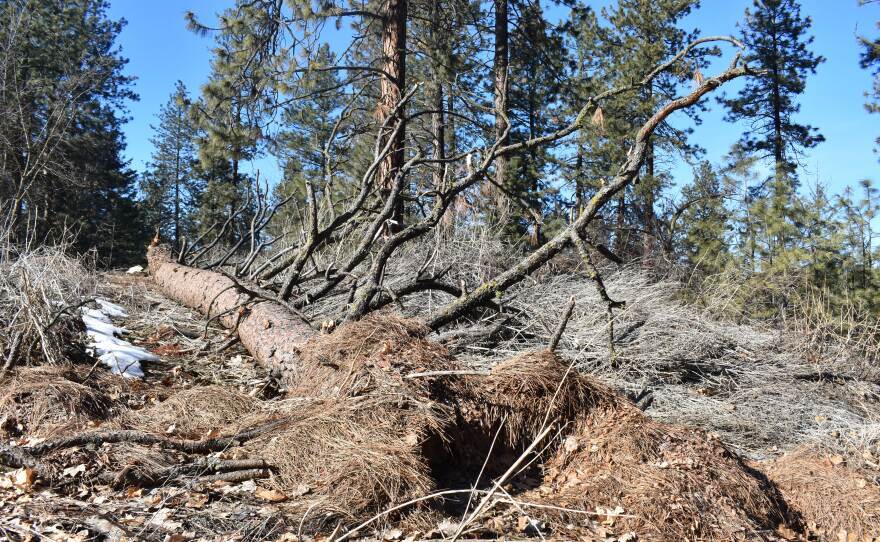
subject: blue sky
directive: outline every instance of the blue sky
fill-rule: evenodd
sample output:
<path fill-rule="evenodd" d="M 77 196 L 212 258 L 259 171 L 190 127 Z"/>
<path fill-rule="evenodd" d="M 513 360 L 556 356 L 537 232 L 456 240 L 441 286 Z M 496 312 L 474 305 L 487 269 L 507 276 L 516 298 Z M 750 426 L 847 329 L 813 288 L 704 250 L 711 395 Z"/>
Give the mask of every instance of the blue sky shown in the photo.
<path fill-rule="evenodd" d="M 880 182 L 877 155 L 873 153 L 874 140 L 880 133 L 880 115 L 868 115 L 863 108 L 863 94 L 871 85 L 871 75 L 858 67 L 859 49 L 856 40 L 856 33 L 875 34 L 875 21 L 880 20 L 880 3 L 859 7 L 857 0 L 802 0 L 802 11 L 813 18 L 814 50 L 828 59 L 808 81 L 799 119 L 820 128 L 827 141 L 808 152 L 803 161 L 803 179 L 811 183 L 817 178 L 837 191 L 868 177 Z M 204 22 L 212 22 L 215 13 L 231 2 L 223 0 L 111 0 L 110 17 L 124 17 L 128 22 L 119 39 L 124 55 L 129 58 L 128 73 L 137 76 L 136 89 L 141 101 L 129 104 L 131 120 L 124 128 L 128 144 L 126 154 L 135 169 L 142 170 L 153 149 L 149 141 L 159 108 L 167 100 L 178 78 L 195 94 L 208 76 L 212 39 L 199 37 L 185 29 L 184 14 L 186 10 L 193 10 Z M 685 21 L 684 27 L 697 27 L 706 35 L 738 33 L 736 25 L 751 0 L 703 0 L 702 7 Z M 722 123 L 723 111 L 713 100 L 701 126 L 697 126 L 692 140 L 707 150 L 706 158 L 718 163 L 745 127 Z M 277 172 L 267 160 L 256 165 L 271 182 L 277 180 Z M 689 165 L 677 164 L 671 168 L 678 181 L 689 180 Z M 592 3 L 596 8 L 609 3 L 603 0 Z"/>

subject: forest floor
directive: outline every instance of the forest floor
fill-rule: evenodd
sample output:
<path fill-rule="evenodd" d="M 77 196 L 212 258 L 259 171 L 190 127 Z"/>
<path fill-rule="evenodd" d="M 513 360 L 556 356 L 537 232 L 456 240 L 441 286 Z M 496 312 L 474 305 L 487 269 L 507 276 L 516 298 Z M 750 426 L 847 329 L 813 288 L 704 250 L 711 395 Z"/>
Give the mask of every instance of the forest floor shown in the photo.
<path fill-rule="evenodd" d="M 545 462 L 543 482 L 527 474 L 497 489 L 510 498 L 471 524 L 461 537 L 473 539 L 623 541 L 663 539 L 662 530 L 640 529 L 644 506 L 674 519 L 677 507 L 689 515 L 694 502 L 709 499 L 703 506 L 713 507 L 711 485 L 754 472 L 759 485 L 772 480 L 786 500 L 785 504 L 775 488 L 769 498 L 745 483 L 742 507 L 772 522 L 774 506 L 792 514 L 796 521 L 770 530 L 740 533 L 735 539 L 776 540 L 873 540 L 880 535 L 880 468 L 868 449 L 858 465 L 844 454 L 802 446 L 788 454 L 741 462 L 722 448 L 715 433 L 696 433 L 643 420 L 636 407 L 605 406 L 608 417 L 595 420 L 578 436 L 564 439 L 565 457 Z M 226 449 L 209 453 L 201 463 L 184 453 L 140 445 L 92 443 L 66 448 L 51 459 L 64 466 L 59 483 L 47 484 L 29 467 L 0 474 L 0 536 L 15 540 L 340 540 L 329 519 L 311 511 L 310 498 L 318 492 L 311 482 L 278 484 L 271 466 L 225 471 L 216 464 L 254 461 L 253 449 L 235 442 Z M 117 323 L 127 330 L 126 340 L 159 356 L 159 360 L 143 362 L 143 379 L 122 379 L 90 366 L 22 368 L 0 402 L 0 425 L 11 443 L 31 447 L 75 431 L 139 429 L 172 439 L 208 440 L 246 427 L 245 419 L 255 406 L 268 411 L 285 406 L 284 393 L 227 330 L 165 297 L 148 276 L 111 273 L 102 276 L 98 294 L 124 307 L 128 315 Z M 448 505 L 378 518 L 363 530 L 345 535 L 350 540 L 408 540 L 449 539 L 463 520 L 461 495 L 450 495 Z M 586 509 L 540 504 L 542 494 L 566 490 L 589 494 L 593 489 L 577 477 L 591 477 L 597 486 L 619 483 L 640 485 L 644 478 L 650 487 L 618 490 L 635 509 L 602 499 Z M 184 464 L 192 468 L 170 472 L 158 483 L 130 483 L 132 472 L 170 464 Z M 572 470 L 573 461 L 582 453 L 603 458 L 603 467 Z M 340 486 L 363 474 L 352 461 L 333 483 Z M 660 443 L 656 457 L 642 450 L 655 437 Z M 98 476 L 110 466 L 119 471 L 114 481 Z M 734 490 L 720 489 L 722 501 L 739 490 Z M 700 476 L 717 469 L 707 482 Z M 657 417 L 665 419 L 669 413 L 662 409 Z M 693 391 L 695 398 L 712 393 Z M 302 443 L 282 441 L 294 448 Z"/>

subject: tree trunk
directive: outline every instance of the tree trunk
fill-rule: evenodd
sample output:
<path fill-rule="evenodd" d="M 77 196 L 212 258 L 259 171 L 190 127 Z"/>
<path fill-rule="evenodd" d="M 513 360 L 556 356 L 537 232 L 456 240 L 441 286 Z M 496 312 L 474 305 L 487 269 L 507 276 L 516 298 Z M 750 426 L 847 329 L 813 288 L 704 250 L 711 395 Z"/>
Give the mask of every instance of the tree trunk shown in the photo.
<path fill-rule="evenodd" d="M 382 45 L 384 74 L 380 81 L 380 95 L 376 116 L 380 124 L 385 122 L 392 114 L 402 98 L 406 80 L 406 42 L 407 0 L 383 0 L 381 9 L 382 19 Z M 405 128 L 397 132 L 389 154 L 379 167 L 380 188 L 383 198 L 389 196 L 394 178 L 403 166 L 405 158 Z M 391 231 L 399 231 L 403 229 L 404 219 L 403 199 L 398 199 L 392 218 Z M 398 121 L 402 122 L 405 115 L 404 111 L 399 110 L 390 125 L 395 125 Z"/>
<path fill-rule="evenodd" d="M 174 262 L 166 246 L 150 246 L 147 255 L 149 269 L 156 283 L 168 297 L 209 317 L 217 317 L 221 324 L 228 328 L 236 330 L 243 346 L 267 369 L 289 381 L 296 368 L 297 351 L 315 332 L 312 327 L 281 304 L 267 301 L 249 304 L 247 308 L 242 307 L 243 303 L 254 299 L 238 288 L 233 280 L 219 273 L 183 266 Z"/>
<path fill-rule="evenodd" d="M 649 140 L 646 161 L 646 174 L 643 181 L 646 181 L 646 188 L 644 198 L 643 220 L 642 253 L 642 267 L 649 270 L 653 265 L 653 254 L 655 234 L 654 198 L 655 180 L 655 166 L 654 145 L 653 140 Z"/>
<path fill-rule="evenodd" d="M 441 63 L 443 54 L 435 54 L 433 61 L 431 108 L 433 109 L 432 116 L 432 143 L 434 150 L 434 159 L 441 161 L 445 158 L 445 127 L 444 110 L 443 79 L 444 71 Z M 445 37 L 441 35 L 440 22 L 441 11 L 439 2 L 434 1 L 432 5 L 431 18 L 431 36 L 437 48 L 444 44 L 443 51 L 445 54 Z M 443 182 L 444 163 L 438 162 L 435 166 L 432 174 L 434 189 L 439 189 Z"/>
<path fill-rule="evenodd" d="M 496 138 L 502 140 L 505 145 L 510 138 L 503 136 L 508 129 L 507 114 L 507 82 L 509 66 L 508 7 L 508 0 L 494 0 L 495 14 L 494 82 L 494 92 L 495 126 Z M 508 159 L 504 156 L 499 156 L 495 162 L 495 181 L 500 186 L 505 186 L 508 166 Z"/>
<path fill-rule="evenodd" d="M 618 255 L 624 257 L 626 248 L 625 237 L 625 230 L 626 226 L 625 215 L 626 200 L 625 189 L 620 192 L 616 209 L 615 228 L 614 251 Z"/>

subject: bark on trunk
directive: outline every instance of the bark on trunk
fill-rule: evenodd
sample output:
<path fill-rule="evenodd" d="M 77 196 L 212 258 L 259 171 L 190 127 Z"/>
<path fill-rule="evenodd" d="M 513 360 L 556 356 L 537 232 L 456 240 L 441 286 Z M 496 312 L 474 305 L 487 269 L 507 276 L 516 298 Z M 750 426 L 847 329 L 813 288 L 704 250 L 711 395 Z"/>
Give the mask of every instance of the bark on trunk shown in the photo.
<path fill-rule="evenodd" d="M 508 46 L 508 0 L 495 0 L 495 21 L 494 76 L 494 91 L 495 125 L 496 138 L 502 140 L 502 145 L 506 144 L 509 138 L 503 136 L 508 129 L 507 117 L 507 84 L 509 57 Z M 506 156 L 499 156 L 495 162 L 495 182 L 500 186 L 504 186 L 506 182 L 508 162 Z"/>
<path fill-rule="evenodd" d="M 380 82 L 380 96 L 377 111 L 377 119 L 381 125 L 391 115 L 402 98 L 406 79 L 406 42 L 407 0 L 384 0 L 382 7 L 383 26 L 382 31 L 383 65 L 384 74 Z M 390 193 L 394 178 L 405 162 L 404 146 L 405 142 L 405 129 L 401 129 L 396 134 L 390 154 L 381 164 L 378 171 L 382 195 L 387 198 Z M 392 218 L 392 231 L 400 231 L 403 227 L 404 213 L 403 200 L 399 198 Z M 397 112 L 401 120 L 406 114 L 402 111 Z"/>
<path fill-rule="evenodd" d="M 149 270 L 156 283 L 167 297 L 181 304 L 198 311 L 208 317 L 224 314 L 217 319 L 225 327 L 235 329 L 244 347 L 266 368 L 286 381 L 290 381 L 296 371 L 298 349 L 315 333 L 313 328 L 281 304 L 265 301 L 249 304 L 241 312 L 238 307 L 253 298 L 237 288 L 236 283 L 222 274 L 181 265 L 174 262 L 166 246 L 150 246 L 147 255 Z"/>

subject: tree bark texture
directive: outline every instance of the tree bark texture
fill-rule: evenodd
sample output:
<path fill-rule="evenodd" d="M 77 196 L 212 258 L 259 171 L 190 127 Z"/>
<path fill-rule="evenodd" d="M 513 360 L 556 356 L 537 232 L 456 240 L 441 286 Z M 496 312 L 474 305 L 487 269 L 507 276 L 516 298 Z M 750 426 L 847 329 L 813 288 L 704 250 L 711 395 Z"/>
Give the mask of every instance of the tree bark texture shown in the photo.
<path fill-rule="evenodd" d="M 393 113 L 403 97 L 403 93 L 406 81 L 407 0 L 382 0 L 382 35 L 383 75 L 380 81 L 380 94 L 376 117 L 380 125 Z M 389 154 L 381 164 L 378 172 L 383 197 L 390 193 L 394 178 L 403 166 L 405 159 L 405 128 L 395 132 L 393 145 Z M 399 231 L 403 226 L 404 213 L 403 200 L 400 198 L 392 218 L 392 231 Z M 405 111 L 397 109 L 397 114 L 400 118 L 395 120 L 402 122 L 405 115 Z M 397 123 L 393 122 L 388 125 L 392 127 Z"/>
<path fill-rule="evenodd" d="M 316 332 L 310 325 L 281 304 L 254 298 L 240 289 L 233 280 L 223 274 L 176 264 L 166 246 L 150 246 L 147 255 L 150 272 L 156 283 L 167 297 L 183 305 L 197 310 L 208 318 L 216 317 L 222 325 L 230 329 L 235 329 L 244 347 L 271 372 L 288 381 L 295 372 L 298 349 Z"/>

